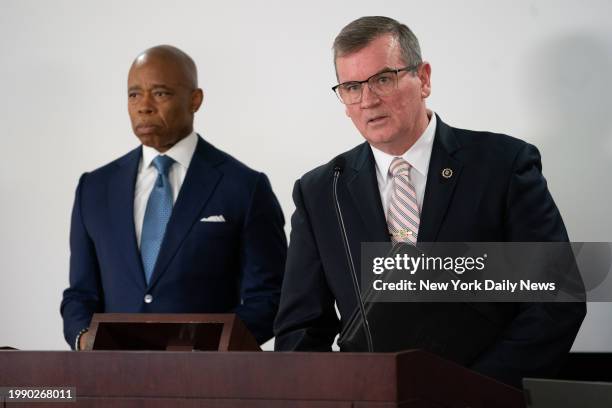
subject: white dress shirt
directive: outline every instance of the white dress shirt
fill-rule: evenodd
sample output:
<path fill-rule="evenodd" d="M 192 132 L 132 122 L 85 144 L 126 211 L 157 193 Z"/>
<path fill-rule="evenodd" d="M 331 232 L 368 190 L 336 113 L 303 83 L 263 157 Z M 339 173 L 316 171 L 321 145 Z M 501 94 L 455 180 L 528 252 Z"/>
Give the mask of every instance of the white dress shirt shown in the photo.
<path fill-rule="evenodd" d="M 417 140 L 401 157 L 412 166 L 410 172 L 410 178 L 416 193 L 419 212 L 422 212 L 422 206 L 424 197 L 428 171 L 436 128 L 436 115 L 432 112 L 428 111 L 430 118 L 428 126 L 423 133 Z M 393 189 L 392 176 L 389 171 L 392 160 L 397 156 L 390 155 L 370 145 L 373 153 L 376 164 L 376 171 L 377 179 L 381 201 L 386 219 L 389 203 Z"/>
<path fill-rule="evenodd" d="M 156 149 L 142 145 L 142 156 L 140 161 L 136 180 L 134 198 L 134 220 L 136 237 L 139 249 L 140 247 L 142 230 L 144 217 L 148 200 L 158 175 L 158 171 L 152 164 L 153 159 L 159 155 L 167 155 L 176 161 L 170 167 L 168 176 L 172 191 L 173 199 L 173 203 L 176 201 L 198 141 L 197 133 L 193 132 L 181 140 L 164 153 L 159 153 Z"/>

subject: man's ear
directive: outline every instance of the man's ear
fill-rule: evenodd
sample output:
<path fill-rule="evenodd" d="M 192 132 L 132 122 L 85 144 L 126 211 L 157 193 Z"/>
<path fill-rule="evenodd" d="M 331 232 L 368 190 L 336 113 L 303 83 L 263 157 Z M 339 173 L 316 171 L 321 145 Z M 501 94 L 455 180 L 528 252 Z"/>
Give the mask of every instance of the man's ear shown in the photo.
<path fill-rule="evenodd" d="M 428 97 L 431 93 L 431 66 L 426 60 L 418 67 L 417 74 L 421 82 L 421 97 L 424 99 Z"/>
<path fill-rule="evenodd" d="M 192 92 L 191 99 L 191 109 L 192 113 L 194 113 L 198 111 L 203 101 L 204 95 L 202 89 L 198 88 Z"/>

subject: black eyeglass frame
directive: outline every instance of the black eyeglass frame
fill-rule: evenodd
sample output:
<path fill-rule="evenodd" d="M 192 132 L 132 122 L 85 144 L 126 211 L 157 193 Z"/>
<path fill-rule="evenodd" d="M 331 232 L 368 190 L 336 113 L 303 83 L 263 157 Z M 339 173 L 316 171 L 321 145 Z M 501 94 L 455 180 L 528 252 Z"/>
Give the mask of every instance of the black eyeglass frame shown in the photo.
<path fill-rule="evenodd" d="M 349 81 L 341 83 L 336 85 L 331 88 L 334 93 L 341 102 L 346 105 L 350 105 L 360 103 L 363 96 L 363 84 L 366 83 L 372 92 L 377 93 L 372 88 L 369 83 L 371 79 L 385 73 L 396 73 L 396 88 L 397 86 L 398 80 L 397 76 L 399 72 L 404 71 L 409 72 L 417 70 L 421 64 L 420 62 L 415 64 L 401 68 L 384 70 L 375 74 L 364 80 L 360 81 Z M 348 104 L 343 101 L 337 90 L 338 88 L 348 84 L 359 84 L 362 88 L 361 96 L 359 101 Z"/>

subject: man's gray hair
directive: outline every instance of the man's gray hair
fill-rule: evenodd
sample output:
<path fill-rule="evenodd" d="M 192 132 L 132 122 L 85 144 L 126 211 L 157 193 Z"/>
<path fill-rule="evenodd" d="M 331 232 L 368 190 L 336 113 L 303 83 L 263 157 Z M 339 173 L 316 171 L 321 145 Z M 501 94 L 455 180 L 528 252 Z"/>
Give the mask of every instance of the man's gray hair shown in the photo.
<path fill-rule="evenodd" d="M 364 48 L 371 42 L 382 35 L 391 34 L 400 44 L 402 57 L 406 65 L 420 64 L 422 61 L 421 52 L 418 40 L 412 31 L 405 25 L 400 23 L 394 19 L 382 16 L 366 16 L 353 21 L 344 27 L 334 40 L 333 47 L 335 68 L 337 58 L 343 56 L 356 52 Z"/>

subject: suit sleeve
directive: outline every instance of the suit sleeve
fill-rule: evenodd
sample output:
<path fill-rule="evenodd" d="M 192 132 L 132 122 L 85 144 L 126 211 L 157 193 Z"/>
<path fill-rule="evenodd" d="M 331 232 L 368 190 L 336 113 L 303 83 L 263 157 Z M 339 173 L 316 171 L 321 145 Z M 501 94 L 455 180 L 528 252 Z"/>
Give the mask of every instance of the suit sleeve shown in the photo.
<path fill-rule="evenodd" d="M 586 306 L 584 302 L 574 303 L 522 303 L 518 305 L 519 311 L 515 318 L 504 331 L 498 341 L 477 360 L 472 368 L 482 373 L 518 387 L 523 377 L 553 375 L 559 368 L 572 345 L 586 312 Z M 534 146 L 526 144 L 519 152 L 515 160 L 508 190 L 505 221 L 505 241 L 516 242 L 568 242 L 568 236 L 560 214 L 548 190 L 546 181 L 541 172 L 540 154 Z"/>
<path fill-rule="evenodd" d="M 327 284 L 321 262 L 321 258 L 315 241 L 309 216 L 304 203 L 300 181 L 295 182 L 293 193 L 293 198 L 296 208 L 291 220 L 292 228 L 285 277 L 283 284 L 280 308 L 275 323 L 275 350 L 280 351 L 330 351 L 335 336 L 339 330 L 339 322 L 334 309 L 334 298 Z"/>
<path fill-rule="evenodd" d="M 93 313 L 103 311 L 103 301 L 98 262 L 94 245 L 92 240 L 88 233 L 83 221 L 82 197 L 86 174 L 80 178 L 76 192 L 71 221 L 70 238 L 70 260 L 69 287 L 64 291 L 60 309 L 63 320 L 64 330 L 64 336 L 69 345 L 73 348 L 78 332 L 89 326 Z"/>
<path fill-rule="evenodd" d="M 237 307 L 236 312 L 253 334 L 260 344 L 272 337 L 272 326 L 278 307 L 286 257 L 287 245 L 286 236 L 284 230 L 284 217 L 280 206 L 273 192 L 268 179 L 264 174 L 260 173 L 257 179 L 243 229 L 241 241 L 241 304 Z"/>

